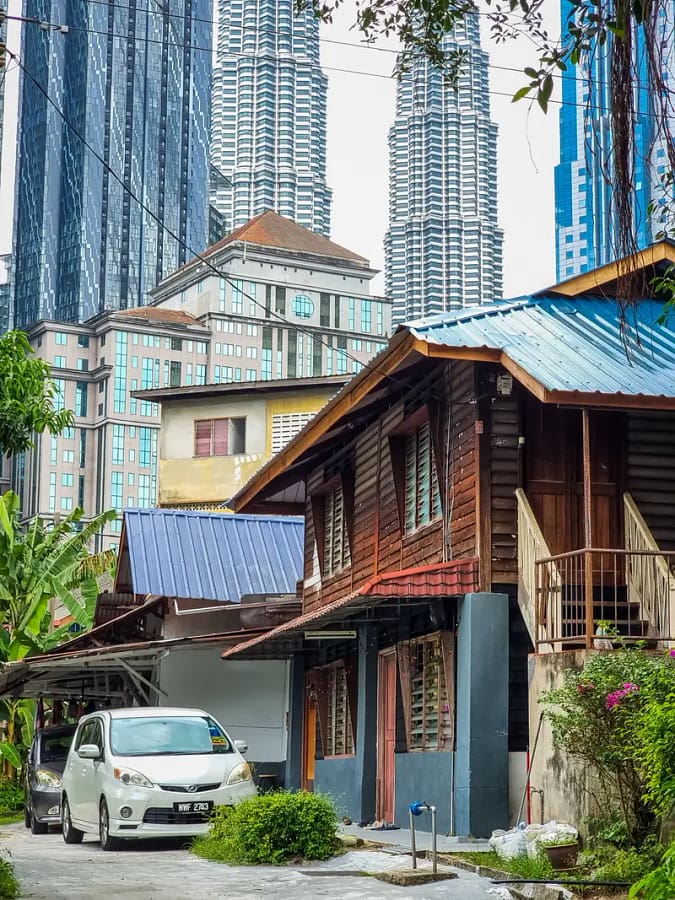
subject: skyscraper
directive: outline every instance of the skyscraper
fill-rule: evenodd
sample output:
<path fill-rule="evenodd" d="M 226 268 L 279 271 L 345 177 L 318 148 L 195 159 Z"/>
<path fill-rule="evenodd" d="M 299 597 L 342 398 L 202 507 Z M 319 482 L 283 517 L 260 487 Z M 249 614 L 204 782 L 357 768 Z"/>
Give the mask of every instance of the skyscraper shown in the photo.
<path fill-rule="evenodd" d="M 101 311 L 139 306 L 145 302 L 147 291 L 193 255 L 180 242 L 201 253 L 208 241 L 207 202 L 211 59 L 211 7 L 208 0 L 179 0 L 169 8 L 161 2 L 140 9 L 133 0 L 94 3 L 83 0 L 25 0 L 25 16 L 70 26 L 67 34 L 45 30 L 30 22 L 23 25 L 21 59 L 26 71 L 21 73 L 15 223 L 15 322 L 23 328 L 44 317 L 79 322 Z M 141 205 L 140 201 L 180 239 L 174 239 Z M 85 145 L 78 132 L 110 168 L 110 172 Z M 114 176 L 118 176 L 138 200 Z"/>
<path fill-rule="evenodd" d="M 468 55 L 456 89 L 424 59 L 418 59 L 397 86 L 396 117 L 389 134 L 389 226 L 385 239 L 385 294 L 394 300 L 394 317 L 397 322 L 502 297 L 502 232 L 497 225 L 497 127 L 490 121 L 487 54 L 481 50 L 478 17 L 473 14 L 444 39 L 445 51 L 464 50 Z"/>
<path fill-rule="evenodd" d="M 220 0 L 216 66 L 214 71 L 211 161 L 217 176 L 211 182 L 211 205 L 222 215 L 224 232 L 231 231 L 269 208 L 323 235 L 330 234 L 331 192 L 326 183 L 326 108 L 327 80 L 319 65 L 319 24 L 309 11 L 295 17 L 293 0 Z"/>
<path fill-rule="evenodd" d="M 615 239 L 617 224 L 610 183 L 612 175 L 612 139 L 610 88 L 611 37 L 603 47 L 593 46 L 576 67 L 570 67 L 562 76 L 562 104 L 559 115 L 560 161 L 555 170 L 556 279 L 560 281 L 614 261 L 618 255 Z M 653 241 L 653 230 L 648 211 L 650 202 L 659 202 L 663 195 L 660 179 L 668 167 L 665 134 L 656 134 L 652 87 L 648 75 L 644 33 L 640 28 L 635 42 L 633 67 L 638 77 L 634 97 L 636 110 L 632 205 L 637 247 L 641 250 Z M 671 4 L 668 11 L 661 9 L 659 30 L 664 54 L 664 73 L 671 72 L 675 63 L 675 43 L 673 39 L 673 8 Z M 574 9 L 569 0 L 562 0 L 562 21 L 566 21 Z M 669 138 L 673 139 L 672 123 Z"/>

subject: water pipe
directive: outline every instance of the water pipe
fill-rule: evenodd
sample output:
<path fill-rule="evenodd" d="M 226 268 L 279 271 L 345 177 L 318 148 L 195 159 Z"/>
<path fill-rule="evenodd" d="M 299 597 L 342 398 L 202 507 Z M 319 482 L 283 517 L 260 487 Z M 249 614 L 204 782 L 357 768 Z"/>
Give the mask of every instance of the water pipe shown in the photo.
<path fill-rule="evenodd" d="M 417 869 L 416 835 L 415 830 L 415 818 L 426 812 L 430 812 L 431 816 L 432 838 L 432 870 L 433 874 L 437 874 L 437 840 L 436 817 L 436 807 L 423 801 L 412 801 L 409 806 L 409 813 L 411 837 L 412 865 L 413 870 Z"/>

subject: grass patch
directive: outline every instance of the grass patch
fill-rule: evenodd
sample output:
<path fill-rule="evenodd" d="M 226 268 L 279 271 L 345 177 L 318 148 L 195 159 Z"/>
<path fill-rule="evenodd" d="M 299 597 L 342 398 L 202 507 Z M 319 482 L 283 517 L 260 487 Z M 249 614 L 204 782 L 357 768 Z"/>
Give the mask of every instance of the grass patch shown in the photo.
<path fill-rule="evenodd" d="M 0 814 L 0 826 L 4 825 L 13 824 L 23 821 L 24 818 L 23 811 L 16 811 L 10 813 L 4 814 Z"/>
<path fill-rule="evenodd" d="M 19 884 L 14 874 L 13 866 L 6 859 L 0 859 L 0 900 L 13 900 L 19 896 Z"/>
<path fill-rule="evenodd" d="M 279 791 L 257 796 L 243 801 L 233 807 L 220 807 L 215 811 L 208 836 L 196 840 L 192 847 L 194 854 L 213 861 L 235 864 L 281 864 L 306 860 L 325 860 L 336 854 L 338 847 L 336 834 L 337 818 L 335 807 L 330 799 L 321 795 L 302 792 L 292 793 Z"/>
<path fill-rule="evenodd" d="M 542 879 L 556 877 L 556 873 L 546 858 L 540 856 L 535 858 L 525 857 L 516 857 L 509 859 L 502 858 L 494 851 L 486 852 L 468 852 L 444 854 L 444 856 L 457 858 L 477 866 L 483 866 L 505 872 L 509 874 L 527 879 Z"/>

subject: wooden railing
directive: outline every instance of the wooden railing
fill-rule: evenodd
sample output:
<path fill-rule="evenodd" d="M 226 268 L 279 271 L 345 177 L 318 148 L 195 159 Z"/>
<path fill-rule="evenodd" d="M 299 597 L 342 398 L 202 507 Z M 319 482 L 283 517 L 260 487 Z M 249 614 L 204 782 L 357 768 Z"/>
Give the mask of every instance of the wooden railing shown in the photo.
<path fill-rule="evenodd" d="M 646 621 L 650 635 L 670 635 L 675 599 L 675 584 L 671 569 L 672 559 L 670 563 L 663 554 L 631 495 L 626 492 L 624 499 L 625 548 L 638 553 L 627 557 L 626 578 L 628 601 L 639 606 L 642 619 Z"/>
<path fill-rule="evenodd" d="M 675 589 L 675 578 L 672 573 L 675 555 L 651 550 L 625 550 L 590 548 L 536 560 L 535 612 L 536 645 L 537 652 L 547 652 L 551 649 L 581 648 L 610 649 L 621 641 L 625 643 L 645 641 L 649 647 L 666 646 L 672 641 L 669 603 Z M 636 599 L 636 583 L 645 594 L 640 600 Z"/>
<path fill-rule="evenodd" d="M 532 641 L 536 647 L 541 636 L 537 634 L 536 624 L 537 616 L 536 609 L 537 597 L 536 568 L 535 564 L 538 559 L 550 558 L 551 554 L 523 489 L 517 489 L 516 494 L 518 509 L 518 570 L 519 574 L 518 601 L 521 612 Z M 560 586 L 560 581 L 553 565 L 546 574 L 552 579 L 549 585 L 551 600 Z M 555 616 L 555 608 L 551 608 L 550 614 Z"/>

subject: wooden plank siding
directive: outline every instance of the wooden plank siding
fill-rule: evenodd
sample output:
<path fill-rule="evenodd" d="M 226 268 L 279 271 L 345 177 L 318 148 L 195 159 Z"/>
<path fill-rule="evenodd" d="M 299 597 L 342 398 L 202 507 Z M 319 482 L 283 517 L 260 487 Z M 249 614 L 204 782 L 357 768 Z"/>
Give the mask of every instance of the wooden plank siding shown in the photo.
<path fill-rule="evenodd" d="M 491 458 L 490 463 L 491 483 L 490 487 L 491 507 L 492 558 L 491 565 L 492 584 L 518 584 L 518 551 L 516 490 L 519 486 L 521 477 L 521 463 L 519 457 L 519 438 L 521 433 L 519 396 L 516 390 L 512 396 L 495 398 L 492 404 L 490 439 Z"/>
<path fill-rule="evenodd" d="M 675 416 L 667 413 L 632 413 L 627 413 L 627 464 L 626 489 L 633 497 L 660 548 L 664 550 L 675 550 Z"/>
<path fill-rule="evenodd" d="M 351 565 L 331 577 L 321 579 L 315 559 L 324 549 L 316 545 L 312 498 L 324 490 L 335 464 L 330 460 L 308 474 L 306 485 L 305 573 L 303 607 L 307 612 L 334 601 L 354 591 L 379 574 L 477 554 L 477 444 L 474 363 L 462 361 L 441 361 L 435 367 L 428 388 L 414 387 L 398 398 L 346 446 L 339 446 L 340 458 L 353 460 L 353 526 L 350 530 Z M 426 413 L 429 417 L 434 453 L 444 515 L 410 533 L 402 531 L 392 460 L 390 441 L 406 427 L 406 423 Z M 444 530 L 444 521 L 451 523 Z"/>

